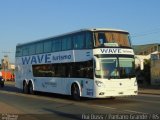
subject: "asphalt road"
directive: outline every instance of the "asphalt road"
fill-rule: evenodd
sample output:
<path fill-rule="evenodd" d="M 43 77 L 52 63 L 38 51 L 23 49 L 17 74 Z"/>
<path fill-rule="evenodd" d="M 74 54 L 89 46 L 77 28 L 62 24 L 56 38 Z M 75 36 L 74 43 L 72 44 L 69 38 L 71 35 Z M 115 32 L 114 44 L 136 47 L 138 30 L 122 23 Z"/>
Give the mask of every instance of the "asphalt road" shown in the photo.
<path fill-rule="evenodd" d="M 160 96 L 158 95 L 150 95 L 140 94 L 137 96 L 127 97 L 112 99 L 83 99 L 80 101 L 74 101 L 68 96 L 58 95 L 56 94 L 40 93 L 37 95 L 31 95 L 23 94 L 20 90 L 15 88 L 13 84 L 7 84 L 4 88 L 0 88 L 0 113 L 3 113 L 0 118 L 0 120 L 1 120 L 1 117 L 6 117 L 7 115 L 10 117 L 18 117 L 18 120 L 28 119 L 32 120 L 47 120 L 51 119 L 58 120 L 64 119 L 65 120 L 82 120 L 80 119 L 86 120 L 90 119 L 101 120 L 110 119 L 110 120 L 118 118 L 129 119 L 143 118 L 143 120 L 152 119 L 156 120 L 160 118 Z"/>

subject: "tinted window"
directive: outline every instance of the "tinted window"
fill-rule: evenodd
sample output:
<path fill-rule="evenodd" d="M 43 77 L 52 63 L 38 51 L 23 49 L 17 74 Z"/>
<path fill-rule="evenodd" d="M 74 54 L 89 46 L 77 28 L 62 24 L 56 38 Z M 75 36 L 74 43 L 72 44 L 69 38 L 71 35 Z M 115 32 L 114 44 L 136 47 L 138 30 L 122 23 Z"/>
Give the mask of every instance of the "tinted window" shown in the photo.
<path fill-rule="evenodd" d="M 66 77 L 75 78 L 73 77 L 78 78 L 89 78 L 93 79 L 93 61 L 91 60 L 89 61 L 84 62 L 68 63 L 63 63 L 51 64 L 35 65 L 32 66 L 33 72 L 33 76 L 36 77 Z"/>
<path fill-rule="evenodd" d="M 41 42 L 42 43 L 37 43 L 36 46 L 36 53 L 43 53 L 43 43 Z"/>
<path fill-rule="evenodd" d="M 44 44 L 44 52 L 46 53 L 47 52 L 51 52 L 52 48 L 52 41 L 45 41 Z"/>
<path fill-rule="evenodd" d="M 86 35 L 86 48 L 92 48 L 93 44 L 91 43 L 93 43 L 92 39 L 93 41 L 92 36 L 93 35 L 89 32 L 87 32 Z"/>
<path fill-rule="evenodd" d="M 24 46 L 26 47 L 22 47 L 22 54 L 23 56 L 27 56 L 29 52 L 28 50 L 28 46 Z"/>
<path fill-rule="evenodd" d="M 18 57 L 22 56 L 22 51 L 21 47 L 17 47 L 16 50 L 16 57 Z"/>
<path fill-rule="evenodd" d="M 77 34 L 73 36 L 73 43 L 74 49 L 80 49 L 85 48 L 85 43 L 84 42 L 85 38 L 84 34 Z"/>
<path fill-rule="evenodd" d="M 31 44 L 33 45 L 29 45 L 29 55 L 32 55 L 36 53 L 36 48 L 35 50 L 36 46 L 35 44 Z"/>
<path fill-rule="evenodd" d="M 68 50 L 72 49 L 72 41 L 71 37 L 64 37 L 62 40 L 62 50 Z"/>
<path fill-rule="evenodd" d="M 52 46 L 52 50 L 53 52 L 57 51 L 61 51 L 61 39 L 57 39 L 53 40 Z"/>
<path fill-rule="evenodd" d="M 71 37 L 66 38 L 67 40 L 67 50 L 73 49 L 72 48 L 72 41 Z"/>

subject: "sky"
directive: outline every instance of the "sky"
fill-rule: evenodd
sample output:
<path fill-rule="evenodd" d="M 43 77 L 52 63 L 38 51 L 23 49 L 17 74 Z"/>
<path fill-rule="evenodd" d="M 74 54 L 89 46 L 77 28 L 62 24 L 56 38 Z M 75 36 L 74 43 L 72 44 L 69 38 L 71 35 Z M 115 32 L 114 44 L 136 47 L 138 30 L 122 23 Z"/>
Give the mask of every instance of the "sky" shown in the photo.
<path fill-rule="evenodd" d="M 156 43 L 160 43 L 160 0 L 0 0 L 0 53 L 0 59 L 2 59 L 4 55 L 8 55 L 12 63 L 14 63 L 15 50 L 18 43 L 24 43 L 36 40 L 77 30 L 85 28 L 107 28 L 122 29 L 130 32 L 131 37 L 133 45 L 145 44 Z"/>

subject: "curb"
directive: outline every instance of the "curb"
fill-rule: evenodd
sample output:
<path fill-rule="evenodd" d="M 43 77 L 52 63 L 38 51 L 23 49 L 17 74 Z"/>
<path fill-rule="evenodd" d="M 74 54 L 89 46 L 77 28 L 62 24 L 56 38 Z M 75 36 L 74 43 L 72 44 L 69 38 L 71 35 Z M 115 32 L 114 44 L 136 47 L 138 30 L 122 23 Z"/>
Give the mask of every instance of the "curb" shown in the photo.
<path fill-rule="evenodd" d="M 156 93 L 144 92 L 138 92 L 138 94 L 145 94 L 156 95 L 160 95 L 160 93 Z"/>

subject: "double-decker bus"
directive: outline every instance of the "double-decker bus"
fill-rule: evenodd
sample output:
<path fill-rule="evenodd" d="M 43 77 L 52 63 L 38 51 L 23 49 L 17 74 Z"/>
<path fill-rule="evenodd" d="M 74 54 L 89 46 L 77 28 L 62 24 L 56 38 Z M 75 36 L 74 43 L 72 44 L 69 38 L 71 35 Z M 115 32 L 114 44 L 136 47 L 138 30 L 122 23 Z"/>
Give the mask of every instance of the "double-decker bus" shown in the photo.
<path fill-rule="evenodd" d="M 23 89 L 23 92 L 32 94 L 36 91 L 55 93 L 67 95 L 71 95 L 75 99 L 80 99 L 80 97 L 99 98 L 103 98 L 123 96 L 137 95 L 138 91 L 137 83 L 135 73 L 135 64 L 134 53 L 131 44 L 130 38 L 128 32 L 123 30 L 100 28 L 94 29 L 84 29 L 68 33 L 39 40 L 22 44 L 18 44 L 16 47 L 16 59 L 15 66 L 16 64 L 15 77 L 16 87 Z"/>

